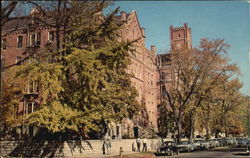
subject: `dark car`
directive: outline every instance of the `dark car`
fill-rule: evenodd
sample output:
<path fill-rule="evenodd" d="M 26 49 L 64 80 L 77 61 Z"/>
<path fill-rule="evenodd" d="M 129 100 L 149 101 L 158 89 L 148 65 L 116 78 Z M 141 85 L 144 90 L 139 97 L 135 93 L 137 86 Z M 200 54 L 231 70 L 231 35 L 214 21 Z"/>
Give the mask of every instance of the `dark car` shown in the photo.
<path fill-rule="evenodd" d="M 174 142 L 168 141 L 164 142 L 163 142 L 161 146 L 157 149 L 157 153 L 165 153 L 171 156 L 175 154 L 179 155 L 177 154 L 179 154 L 179 149 Z"/>

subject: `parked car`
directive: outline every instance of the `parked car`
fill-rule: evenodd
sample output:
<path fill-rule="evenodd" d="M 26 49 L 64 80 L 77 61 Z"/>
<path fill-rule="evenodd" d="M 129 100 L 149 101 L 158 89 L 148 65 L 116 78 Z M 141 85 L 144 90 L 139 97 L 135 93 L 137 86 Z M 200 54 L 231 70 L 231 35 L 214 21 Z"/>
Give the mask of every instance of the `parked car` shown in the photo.
<path fill-rule="evenodd" d="M 247 145 L 247 151 L 246 151 L 249 156 L 250 156 L 250 140 L 248 140 Z"/>
<path fill-rule="evenodd" d="M 171 156 L 175 154 L 177 154 L 178 156 L 179 152 L 179 148 L 174 142 L 170 141 L 165 141 L 167 142 L 163 142 L 161 146 L 157 149 L 157 153 L 165 153 Z"/>
<path fill-rule="evenodd" d="M 201 140 L 194 140 L 194 144 L 193 142 L 195 149 L 195 150 L 199 150 L 203 148 L 202 147 Z"/>
<path fill-rule="evenodd" d="M 204 140 L 200 140 L 201 144 L 201 149 L 209 149 L 210 147 L 210 146 L 209 142 L 208 142 Z"/>
<path fill-rule="evenodd" d="M 219 146 L 219 142 L 217 140 L 213 139 L 212 139 L 208 141 L 209 145 L 209 148 L 215 148 Z"/>
<path fill-rule="evenodd" d="M 226 141 L 226 145 L 233 145 L 234 143 L 233 139 L 231 138 L 226 138 L 225 141 Z"/>
<path fill-rule="evenodd" d="M 221 146 L 226 146 L 227 144 L 227 142 L 225 138 L 221 138 L 220 141 Z"/>
<path fill-rule="evenodd" d="M 247 138 L 238 138 L 237 142 L 238 146 L 239 147 L 243 147 L 247 146 L 248 140 Z"/>
<path fill-rule="evenodd" d="M 216 139 L 212 139 L 213 143 L 214 141 L 215 147 L 219 147 L 220 145 L 219 141 Z"/>
<path fill-rule="evenodd" d="M 178 146 L 180 151 L 187 151 L 188 152 L 196 150 L 195 149 L 195 148 L 194 144 L 189 141 L 181 141 L 180 144 L 176 145 Z"/>

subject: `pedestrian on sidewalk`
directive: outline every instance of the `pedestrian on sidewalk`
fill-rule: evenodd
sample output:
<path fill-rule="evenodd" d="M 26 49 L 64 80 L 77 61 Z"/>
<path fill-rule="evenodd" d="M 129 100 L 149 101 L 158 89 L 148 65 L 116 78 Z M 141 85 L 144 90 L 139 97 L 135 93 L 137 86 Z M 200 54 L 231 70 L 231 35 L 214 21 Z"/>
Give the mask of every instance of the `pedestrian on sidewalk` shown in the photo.
<path fill-rule="evenodd" d="M 141 139 L 139 137 L 136 139 L 137 147 L 137 151 L 140 152 L 141 143 Z"/>
<path fill-rule="evenodd" d="M 123 149 L 124 148 L 120 147 L 119 154 L 120 157 L 123 156 Z"/>
<path fill-rule="evenodd" d="M 111 154 L 111 137 L 108 137 L 107 142 L 107 154 Z"/>
<path fill-rule="evenodd" d="M 133 141 L 132 146 L 132 151 L 136 151 L 135 144 Z"/>
<path fill-rule="evenodd" d="M 147 149 L 147 139 L 145 137 L 143 140 L 143 147 L 142 152 L 146 151 L 145 152 L 148 150 Z"/>
<path fill-rule="evenodd" d="M 104 138 L 102 147 L 103 151 L 103 155 L 107 154 L 107 140 L 105 136 Z"/>

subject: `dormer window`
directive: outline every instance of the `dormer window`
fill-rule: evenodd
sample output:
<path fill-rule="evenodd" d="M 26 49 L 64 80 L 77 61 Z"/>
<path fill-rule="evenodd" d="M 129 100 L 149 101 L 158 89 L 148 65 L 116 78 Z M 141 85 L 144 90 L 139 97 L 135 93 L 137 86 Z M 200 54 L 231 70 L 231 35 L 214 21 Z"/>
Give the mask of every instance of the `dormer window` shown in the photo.
<path fill-rule="evenodd" d="M 23 38 L 23 36 L 18 36 L 17 39 L 17 48 L 22 48 Z"/>

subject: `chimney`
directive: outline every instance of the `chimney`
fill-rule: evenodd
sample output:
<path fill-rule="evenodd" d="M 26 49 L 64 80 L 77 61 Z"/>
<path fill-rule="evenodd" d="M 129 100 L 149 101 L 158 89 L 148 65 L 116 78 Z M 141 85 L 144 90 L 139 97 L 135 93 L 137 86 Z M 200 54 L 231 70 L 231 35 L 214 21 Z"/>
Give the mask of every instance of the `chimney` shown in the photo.
<path fill-rule="evenodd" d="M 173 40 L 173 36 L 172 31 L 173 33 L 172 29 L 173 31 L 173 26 L 172 24 L 169 28 L 170 36 L 170 40 L 171 42 Z"/>
<path fill-rule="evenodd" d="M 127 18 L 126 20 L 126 12 L 125 11 L 121 11 L 121 22 L 126 22 Z"/>
<path fill-rule="evenodd" d="M 185 29 L 184 36 L 185 40 L 187 38 L 188 25 L 187 27 L 187 25 L 189 24 L 185 23 L 184 24 L 184 31 Z M 186 42 L 187 41 L 185 41 L 185 42 Z"/>
<path fill-rule="evenodd" d="M 143 28 L 141 28 L 141 32 L 143 37 L 145 38 L 145 29 Z"/>
<path fill-rule="evenodd" d="M 152 53 L 156 53 L 156 49 L 155 45 L 151 45 L 151 51 Z"/>
<path fill-rule="evenodd" d="M 188 23 L 184 23 L 184 27 L 187 28 Z"/>
<path fill-rule="evenodd" d="M 31 11 L 30 10 L 30 15 L 34 15 L 39 13 L 39 9 L 38 11 L 37 7 L 33 7 Z"/>
<path fill-rule="evenodd" d="M 30 10 L 30 14 L 32 18 L 31 17 L 31 21 L 30 25 L 34 25 L 36 23 L 36 19 L 39 15 L 39 9 L 38 11 L 37 7 L 33 7 L 31 11 Z"/>

